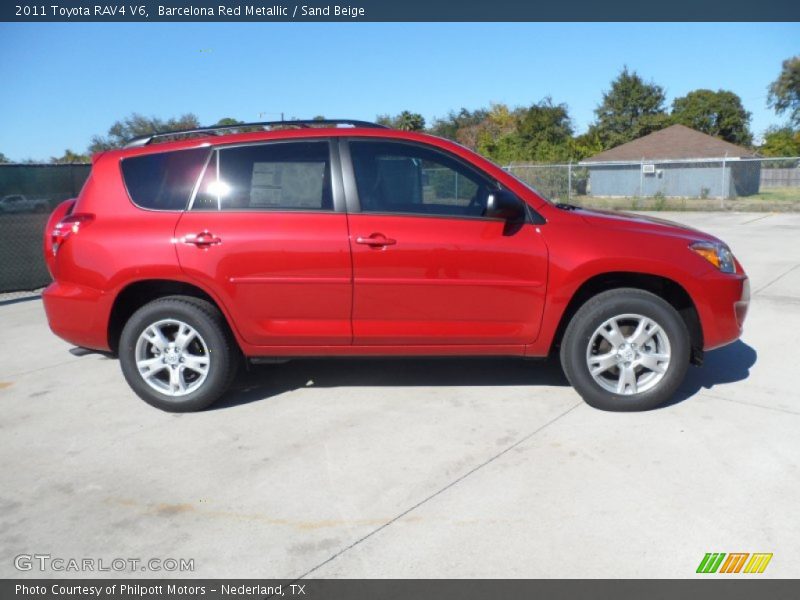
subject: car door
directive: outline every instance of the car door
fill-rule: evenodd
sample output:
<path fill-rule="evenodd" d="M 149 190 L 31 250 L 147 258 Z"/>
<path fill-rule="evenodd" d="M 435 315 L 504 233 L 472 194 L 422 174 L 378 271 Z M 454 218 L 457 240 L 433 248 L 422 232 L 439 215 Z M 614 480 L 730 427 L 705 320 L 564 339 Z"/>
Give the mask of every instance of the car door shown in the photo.
<path fill-rule="evenodd" d="M 511 224 L 499 219 L 485 217 L 487 197 L 498 184 L 455 156 L 432 146 L 397 141 L 353 139 L 343 142 L 342 153 L 348 202 L 348 214 L 353 265 L 353 343 L 368 345 L 519 345 L 519 349 L 537 337 L 542 314 L 547 276 L 547 250 L 535 223 Z"/>
<path fill-rule="evenodd" d="M 180 266 L 187 275 L 215 292 L 231 313 L 234 324 L 247 342 L 260 346 L 347 345 L 351 343 L 352 272 L 346 220 L 341 192 L 334 190 L 331 149 L 328 139 L 307 139 L 222 147 L 213 152 L 190 205 L 178 223 L 175 235 Z"/>

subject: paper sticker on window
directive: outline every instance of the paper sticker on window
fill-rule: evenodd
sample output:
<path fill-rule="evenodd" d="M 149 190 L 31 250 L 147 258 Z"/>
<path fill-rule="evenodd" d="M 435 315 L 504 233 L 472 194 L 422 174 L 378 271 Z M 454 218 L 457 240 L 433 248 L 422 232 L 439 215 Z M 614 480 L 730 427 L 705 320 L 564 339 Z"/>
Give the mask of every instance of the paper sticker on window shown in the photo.
<path fill-rule="evenodd" d="M 325 162 L 277 162 L 271 163 L 257 162 L 253 164 L 250 207 L 283 208 L 321 208 L 321 203 L 325 166 Z"/>

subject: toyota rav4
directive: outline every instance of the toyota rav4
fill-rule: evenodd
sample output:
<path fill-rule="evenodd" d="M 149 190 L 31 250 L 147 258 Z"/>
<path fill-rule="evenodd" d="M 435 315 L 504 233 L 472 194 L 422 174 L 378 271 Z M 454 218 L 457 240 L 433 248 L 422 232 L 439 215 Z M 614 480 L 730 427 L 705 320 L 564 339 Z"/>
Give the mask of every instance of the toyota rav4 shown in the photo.
<path fill-rule="evenodd" d="M 738 339 L 749 302 L 748 278 L 726 245 L 711 235 L 667 221 L 554 204 L 504 170 L 460 145 L 424 134 L 398 131 L 358 121 L 297 122 L 259 125 L 222 135 L 218 127 L 150 136 L 94 157 L 92 171 L 78 198 L 58 205 L 45 230 L 44 253 L 54 281 L 42 294 L 50 326 L 57 335 L 78 346 L 117 353 L 126 381 L 144 401 L 168 411 L 202 410 L 224 394 L 244 361 L 279 361 L 295 357 L 372 356 L 476 356 L 545 357 L 558 352 L 566 377 L 588 404 L 606 410 L 643 410 L 663 403 L 676 392 L 691 361 L 700 365 L 703 353 Z"/>

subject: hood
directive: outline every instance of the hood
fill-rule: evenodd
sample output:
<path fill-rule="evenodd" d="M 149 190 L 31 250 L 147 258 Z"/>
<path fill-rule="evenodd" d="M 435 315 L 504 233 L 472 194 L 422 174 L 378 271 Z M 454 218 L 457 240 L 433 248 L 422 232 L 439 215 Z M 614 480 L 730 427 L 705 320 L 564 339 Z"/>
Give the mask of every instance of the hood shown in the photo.
<path fill-rule="evenodd" d="M 701 241 L 719 241 L 714 236 L 688 226 L 665 219 L 624 212 L 587 209 L 580 209 L 576 212 L 591 226 L 617 230 L 634 231 L 644 233 L 668 235 Z"/>

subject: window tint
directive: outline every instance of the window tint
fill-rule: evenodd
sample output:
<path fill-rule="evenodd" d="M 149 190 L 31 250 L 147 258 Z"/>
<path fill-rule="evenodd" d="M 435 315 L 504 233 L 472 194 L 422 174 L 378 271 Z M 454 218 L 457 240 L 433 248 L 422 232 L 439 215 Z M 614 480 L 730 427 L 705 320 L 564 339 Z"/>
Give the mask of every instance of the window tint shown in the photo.
<path fill-rule="evenodd" d="M 496 185 L 451 156 L 436 150 L 411 144 L 392 142 L 350 141 L 350 147 L 361 208 L 365 212 L 388 212 L 481 217 L 485 212 L 487 196 Z"/>
<path fill-rule="evenodd" d="M 133 202 L 143 208 L 158 210 L 184 210 L 187 204 L 194 186 L 201 172 L 209 151 L 203 148 L 199 149 L 150 154 L 122 159 L 121 165 L 124 181 Z"/>
<path fill-rule="evenodd" d="M 333 208 L 330 177 L 329 146 L 326 141 L 307 142 L 285 142 L 220 149 L 209 164 L 193 204 L 193 210 L 329 210 Z"/>

